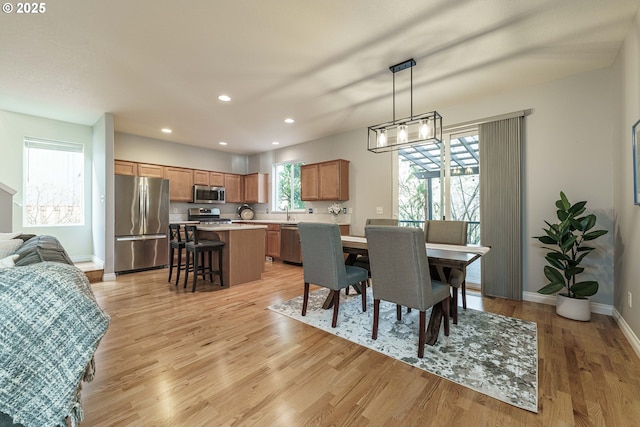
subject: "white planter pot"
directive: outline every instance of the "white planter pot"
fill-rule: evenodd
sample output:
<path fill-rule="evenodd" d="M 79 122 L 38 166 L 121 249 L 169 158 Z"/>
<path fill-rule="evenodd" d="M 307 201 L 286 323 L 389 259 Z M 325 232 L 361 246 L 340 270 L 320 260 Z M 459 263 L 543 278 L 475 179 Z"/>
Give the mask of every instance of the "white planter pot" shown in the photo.
<path fill-rule="evenodd" d="M 590 300 L 587 298 L 582 299 L 574 298 L 570 298 L 563 295 L 557 294 L 556 305 L 556 313 L 561 316 L 574 320 L 583 321 L 589 321 L 591 316 Z"/>

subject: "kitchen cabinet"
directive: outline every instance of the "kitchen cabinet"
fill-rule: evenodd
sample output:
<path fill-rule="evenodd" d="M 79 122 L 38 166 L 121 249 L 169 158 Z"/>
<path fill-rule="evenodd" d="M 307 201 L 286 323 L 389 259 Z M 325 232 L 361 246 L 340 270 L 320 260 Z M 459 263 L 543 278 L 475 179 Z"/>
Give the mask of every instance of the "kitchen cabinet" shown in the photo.
<path fill-rule="evenodd" d="M 301 199 L 307 201 L 319 200 L 336 201 L 345 201 L 349 199 L 349 161 L 340 159 L 336 160 L 301 166 Z"/>
<path fill-rule="evenodd" d="M 139 176 L 146 177 L 165 178 L 164 174 L 164 170 L 163 166 L 151 164 L 146 164 L 138 163 L 138 171 L 137 175 Z"/>
<path fill-rule="evenodd" d="M 244 199 L 245 203 L 268 203 L 268 174 L 258 173 L 244 175 Z"/>
<path fill-rule="evenodd" d="M 280 255 L 283 262 L 289 262 L 298 264 L 302 264 L 302 258 L 301 247 L 298 228 L 297 226 L 289 225 L 282 225 L 280 235 L 281 244 Z"/>
<path fill-rule="evenodd" d="M 306 201 L 313 201 L 319 199 L 318 174 L 318 164 L 309 164 L 307 165 L 302 165 L 300 171 L 301 169 L 301 200 Z"/>
<path fill-rule="evenodd" d="M 281 254 L 280 250 L 281 248 L 281 228 L 279 224 L 267 224 L 266 236 L 265 241 L 265 251 L 266 255 L 275 258 L 280 258 Z"/>
<path fill-rule="evenodd" d="M 226 195 L 226 203 L 242 203 L 244 200 L 244 195 L 243 176 L 235 174 L 224 174 L 225 185 Z"/>
<path fill-rule="evenodd" d="M 114 175 L 121 175 L 136 176 L 138 168 L 137 169 L 138 163 L 134 162 L 119 160 L 114 160 Z"/>
<path fill-rule="evenodd" d="M 164 168 L 165 178 L 170 180 L 170 200 L 175 201 L 188 202 L 192 201 L 193 181 L 193 170 L 184 168 L 166 167 Z"/>
<path fill-rule="evenodd" d="M 198 170 L 194 170 L 193 173 L 193 184 L 196 185 L 210 185 L 209 182 L 209 171 Z"/>
<path fill-rule="evenodd" d="M 225 186 L 225 182 L 224 173 L 218 172 L 211 172 L 210 170 L 209 175 L 209 184 L 210 186 L 223 187 Z"/>

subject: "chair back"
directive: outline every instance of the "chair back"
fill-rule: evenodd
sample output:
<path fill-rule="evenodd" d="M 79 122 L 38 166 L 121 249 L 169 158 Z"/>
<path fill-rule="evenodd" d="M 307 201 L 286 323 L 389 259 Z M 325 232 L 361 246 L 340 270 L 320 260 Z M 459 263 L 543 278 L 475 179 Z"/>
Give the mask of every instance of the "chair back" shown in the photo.
<path fill-rule="evenodd" d="M 182 242 L 182 239 L 180 233 L 180 224 L 169 224 L 169 228 L 170 242 L 173 243 L 178 243 L 178 244 Z"/>
<path fill-rule="evenodd" d="M 414 228 L 379 226 L 365 226 L 371 272 L 373 295 L 374 299 L 380 299 L 420 310 L 426 310 L 438 301 L 434 301 L 423 229 Z"/>
<path fill-rule="evenodd" d="M 468 222 L 464 221 L 426 220 L 424 226 L 425 242 L 432 243 L 459 245 L 467 245 Z"/>
<path fill-rule="evenodd" d="M 192 225 L 185 225 L 185 240 L 187 243 L 191 243 L 196 245 L 198 244 L 197 227 L 198 226 Z"/>
<path fill-rule="evenodd" d="M 368 218 L 366 221 L 366 226 L 372 225 L 393 226 L 398 226 L 398 219 L 388 218 Z"/>
<path fill-rule="evenodd" d="M 339 226 L 336 224 L 303 222 L 298 224 L 301 245 L 304 276 L 304 282 L 322 286 L 334 290 L 338 290 L 347 286 L 347 277 Z"/>

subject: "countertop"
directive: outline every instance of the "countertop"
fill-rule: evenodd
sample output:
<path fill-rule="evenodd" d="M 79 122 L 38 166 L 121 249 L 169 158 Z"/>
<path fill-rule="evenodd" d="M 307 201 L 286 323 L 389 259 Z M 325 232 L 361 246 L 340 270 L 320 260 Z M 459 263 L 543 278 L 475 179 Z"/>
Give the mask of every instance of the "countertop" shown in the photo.
<path fill-rule="evenodd" d="M 238 222 L 243 223 L 269 224 L 292 225 L 296 225 L 300 222 L 325 222 L 323 221 L 303 221 L 295 220 L 291 221 L 281 220 L 267 220 L 256 219 L 252 220 L 232 220 L 233 224 Z M 346 222 L 338 222 L 337 225 L 350 225 L 350 223 Z"/>
<path fill-rule="evenodd" d="M 267 227 L 266 225 L 254 224 L 235 224 L 203 224 L 197 225 L 197 229 L 203 231 L 211 231 L 215 232 L 220 231 L 234 231 L 245 230 L 262 229 L 266 229 Z"/>

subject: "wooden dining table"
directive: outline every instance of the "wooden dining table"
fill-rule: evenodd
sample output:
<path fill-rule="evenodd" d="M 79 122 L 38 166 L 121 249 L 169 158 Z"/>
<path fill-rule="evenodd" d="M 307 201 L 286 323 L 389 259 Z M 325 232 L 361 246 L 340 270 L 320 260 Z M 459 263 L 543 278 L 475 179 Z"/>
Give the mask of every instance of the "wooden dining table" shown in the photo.
<path fill-rule="evenodd" d="M 465 245 L 456 245 L 429 243 L 425 243 L 429 264 L 435 267 L 440 277 L 440 282 L 449 283 L 449 280 L 445 273 L 446 268 L 462 270 L 463 276 L 463 283 L 466 277 L 466 267 L 485 254 L 489 252 L 490 248 L 485 246 Z M 366 237 L 360 236 L 343 235 L 341 238 L 343 247 L 343 251 L 347 256 L 344 263 L 348 265 L 353 265 L 356 260 L 358 255 L 368 255 L 368 249 Z M 440 304 L 436 304 L 432 309 L 428 327 L 426 343 L 433 346 L 436 343 L 442 319 L 442 309 Z M 451 314 L 456 318 L 454 310 L 457 310 L 457 298 L 452 298 L 452 307 Z M 330 299 L 329 296 L 325 302 L 325 307 Z M 457 292 L 456 288 L 453 292 Z"/>

